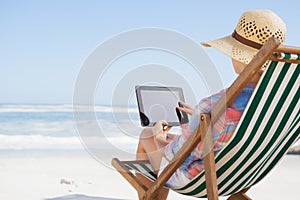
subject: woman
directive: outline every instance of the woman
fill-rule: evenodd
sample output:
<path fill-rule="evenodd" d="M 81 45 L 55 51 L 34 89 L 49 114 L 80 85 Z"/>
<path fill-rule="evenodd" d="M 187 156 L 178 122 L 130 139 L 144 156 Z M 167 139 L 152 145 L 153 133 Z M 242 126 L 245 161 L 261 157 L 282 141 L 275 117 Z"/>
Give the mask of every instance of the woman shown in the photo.
<path fill-rule="evenodd" d="M 256 10 L 243 13 L 232 35 L 216 40 L 201 44 L 210 47 L 214 47 L 232 58 L 233 67 L 236 73 L 240 74 L 255 55 L 260 47 L 271 37 L 275 37 L 282 43 L 284 43 L 286 31 L 285 23 L 281 19 L 281 18 L 271 11 L 267 10 Z M 223 95 L 226 90 L 223 90 L 218 93 L 206 98 L 202 99 L 197 106 L 193 109 L 182 101 L 184 107 L 178 109 L 191 115 L 189 123 L 181 126 L 182 134 L 176 137 L 169 133 L 170 127 L 164 130 L 162 126 L 168 123 L 162 120 L 156 123 L 154 127 L 144 129 L 141 134 L 137 150 L 137 159 L 140 160 L 148 159 L 158 175 L 166 166 L 190 136 L 196 129 L 199 124 L 199 113 L 209 113 L 212 108 Z M 214 154 L 218 153 L 230 139 L 238 123 L 255 87 L 255 85 L 259 78 L 257 73 L 228 108 L 225 113 L 213 126 Z M 185 185 L 202 171 L 203 165 L 202 145 L 201 141 L 194 150 L 172 176 L 167 183 L 168 186 L 175 189 Z M 161 198 L 164 199 L 167 194 L 167 190 L 161 190 Z"/>

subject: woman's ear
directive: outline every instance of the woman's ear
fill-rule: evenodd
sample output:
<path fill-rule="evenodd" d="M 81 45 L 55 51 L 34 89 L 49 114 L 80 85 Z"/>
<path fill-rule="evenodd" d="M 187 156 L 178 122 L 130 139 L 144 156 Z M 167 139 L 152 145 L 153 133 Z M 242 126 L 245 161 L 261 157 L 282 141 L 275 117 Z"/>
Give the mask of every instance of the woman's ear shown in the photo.
<path fill-rule="evenodd" d="M 244 69 L 247 65 L 247 64 L 240 62 L 234 59 L 232 59 L 232 63 L 235 71 L 237 74 L 240 74 Z"/>

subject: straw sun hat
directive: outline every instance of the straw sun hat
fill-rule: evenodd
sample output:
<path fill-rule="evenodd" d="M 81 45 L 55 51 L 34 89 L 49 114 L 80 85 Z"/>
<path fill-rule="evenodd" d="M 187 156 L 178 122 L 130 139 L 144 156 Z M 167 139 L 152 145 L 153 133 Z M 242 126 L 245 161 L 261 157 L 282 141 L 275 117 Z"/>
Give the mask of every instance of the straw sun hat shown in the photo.
<path fill-rule="evenodd" d="M 217 49 L 225 54 L 238 61 L 248 64 L 258 51 L 263 44 L 272 36 L 278 39 L 282 44 L 285 40 L 286 34 L 286 26 L 282 19 L 277 15 L 273 12 L 269 10 L 254 10 L 245 12 L 240 18 L 236 27 L 232 35 L 219 39 L 208 42 L 200 43 L 207 47 L 213 47 Z"/>

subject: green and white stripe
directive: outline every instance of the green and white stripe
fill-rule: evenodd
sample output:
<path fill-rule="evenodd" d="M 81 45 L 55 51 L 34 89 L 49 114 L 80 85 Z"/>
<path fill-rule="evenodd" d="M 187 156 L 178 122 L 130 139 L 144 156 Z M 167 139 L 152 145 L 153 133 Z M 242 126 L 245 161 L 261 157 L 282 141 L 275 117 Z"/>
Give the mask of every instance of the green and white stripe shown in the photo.
<path fill-rule="evenodd" d="M 216 157 L 216 164 L 219 194 L 222 195 L 230 195 L 255 184 L 261 180 L 280 160 L 285 154 L 293 143 L 299 138 L 300 104 L 299 100 L 300 92 L 299 87 L 300 79 L 299 75 L 300 69 L 300 65 L 281 62 L 272 61 L 257 86 L 242 117 L 233 137 Z M 196 177 L 186 186 L 175 191 L 186 195 L 198 197 L 206 197 L 205 181 L 204 171 Z"/>
<path fill-rule="evenodd" d="M 278 59 L 285 59 L 296 60 L 300 60 L 300 55 L 298 54 L 291 54 L 285 53 L 281 53 L 278 55 Z"/>
<path fill-rule="evenodd" d="M 139 172 L 151 180 L 156 180 L 157 176 L 154 172 L 154 171 L 150 163 L 148 162 L 150 161 L 146 161 L 144 162 L 138 163 L 138 164 L 136 163 L 132 163 L 124 164 L 128 167 Z"/>

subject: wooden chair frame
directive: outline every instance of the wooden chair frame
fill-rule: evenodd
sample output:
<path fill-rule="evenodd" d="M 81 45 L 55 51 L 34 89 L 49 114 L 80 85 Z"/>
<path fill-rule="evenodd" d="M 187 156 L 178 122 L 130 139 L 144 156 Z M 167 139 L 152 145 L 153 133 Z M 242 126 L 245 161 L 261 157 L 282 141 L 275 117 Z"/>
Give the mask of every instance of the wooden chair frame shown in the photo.
<path fill-rule="evenodd" d="M 224 112 L 226 107 L 233 101 L 251 79 L 257 72 L 258 74 L 262 65 L 268 60 L 278 60 L 286 62 L 290 62 L 289 60 L 279 59 L 276 57 L 276 53 L 295 53 L 300 54 L 300 49 L 298 48 L 280 45 L 279 41 L 271 37 L 260 50 L 240 75 L 236 79 L 224 95 L 214 107 L 209 114 L 200 114 L 200 125 L 179 151 L 157 179 L 153 182 L 149 188 L 144 184 L 140 174 L 133 174 L 125 164 L 127 162 L 122 162 L 115 158 L 112 159 L 112 164 L 121 174 L 137 191 L 141 199 L 146 200 L 158 199 L 158 190 L 164 187 L 165 184 L 172 175 L 193 150 L 201 140 L 203 141 L 206 135 L 211 136 L 211 124 L 214 124 Z M 204 158 L 204 165 L 206 184 L 207 196 L 209 200 L 218 200 L 218 191 L 214 152 L 212 148 L 209 153 Z M 249 200 L 250 198 L 245 194 L 249 188 L 230 196 L 228 200 Z M 206 138 L 205 145 L 212 145 L 212 138 Z M 292 62 L 300 63 L 300 60 Z M 203 148 L 207 148 L 204 145 Z"/>

